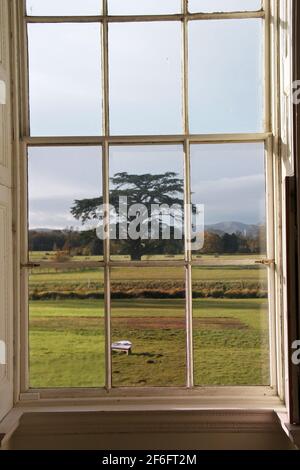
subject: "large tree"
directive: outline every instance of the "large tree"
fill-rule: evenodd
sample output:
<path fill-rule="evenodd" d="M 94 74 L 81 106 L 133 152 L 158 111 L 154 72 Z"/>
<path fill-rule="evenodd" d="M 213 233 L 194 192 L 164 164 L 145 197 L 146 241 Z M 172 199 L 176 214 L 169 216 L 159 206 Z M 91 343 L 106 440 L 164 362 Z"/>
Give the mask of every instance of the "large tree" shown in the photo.
<path fill-rule="evenodd" d="M 176 224 L 179 224 L 183 218 L 183 202 L 184 184 L 182 179 L 174 172 L 168 172 L 161 174 L 152 174 L 148 173 L 139 175 L 122 172 L 114 175 L 111 179 L 110 204 L 115 208 L 116 218 L 117 240 L 111 244 L 117 254 L 130 255 L 132 260 L 140 260 L 143 255 L 160 254 L 175 254 L 182 251 L 183 240 L 175 239 L 174 235 Z M 154 225 L 158 226 L 160 235 L 167 228 L 169 228 L 171 236 L 167 243 L 162 240 L 160 236 L 158 240 L 137 238 L 139 239 L 132 239 L 128 236 L 126 240 L 120 239 L 124 237 L 124 226 L 127 233 L 129 225 L 136 219 L 136 214 L 125 218 L 119 212 L 119 203 L 120 197 L 127 197 L 128 208 L 138 204 L 143 204 L 147 210 L 148 217 L 144 221 L 145 226 L 139 229 L 141 233 L 148 233 L 148 228 Z M 71 212 L 76 219 L 81 221 L 83 225 L 99 218 L 99 209 L 103 203 L 103 197 L 90 199 L 75 200 Z M 166 205 L 170 207 L 176 206 L 178 209 L 170 214 L 169 222 L 164 213 L 157 210 L 153 211 L 153 205 L 159 206 Z"/>

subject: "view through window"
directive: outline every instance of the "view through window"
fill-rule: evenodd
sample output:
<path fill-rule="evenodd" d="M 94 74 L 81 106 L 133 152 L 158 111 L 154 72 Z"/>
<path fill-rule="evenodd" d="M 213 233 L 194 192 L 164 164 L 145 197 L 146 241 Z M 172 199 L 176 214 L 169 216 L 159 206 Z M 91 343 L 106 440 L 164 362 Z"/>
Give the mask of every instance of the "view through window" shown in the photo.
<path fill-rule="evenodd" d="M 73 1 L 27 0 L 24 22 L 28 46 L 28 70 L 24 71 L 27 107 L 26 157 L 28 162 L 28 253 L 23 268 L 29 275 L 29 384 L 31 388 L 74 388 L 244 386 L 270 385 L 270 354 L 272 346 L 270 323 L 273 313 L 272 291 L 273 259 L 272 179 L 269 174 L 270 156 L 267 147 L 269 114 L 266 82 L 265 11 L 259 0 L 211 1 L 105 0 Z"/>

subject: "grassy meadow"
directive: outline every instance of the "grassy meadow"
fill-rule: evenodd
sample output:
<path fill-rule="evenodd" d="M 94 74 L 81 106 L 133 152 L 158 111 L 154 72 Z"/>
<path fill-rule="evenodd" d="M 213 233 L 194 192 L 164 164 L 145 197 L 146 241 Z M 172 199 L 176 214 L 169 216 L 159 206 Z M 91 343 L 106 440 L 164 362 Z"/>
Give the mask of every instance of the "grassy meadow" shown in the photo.
<path fill-rule="evenodd" d="M 104 353 L 105 349 L 104 326 L 103 270 L 92 268 L 65 269 L 62 263 L 61 269 L 41 268 L 33 270 L 30 276 L 30 387 L 102 387 L 105 383 Z M 268 356 L 268 311 L 266 289 L 265 269 L 257 266 L 198 266 L 193 268 L 194 367 L 196 385 L 260 385 L 269 383 Z M 184 268 L 112 268 L 111 279 L 112 298 L 111 303 L 112 341 L 127 340 L 133 342 L 132 355 L 112 352 L 113 386 L 185 386 L 185 373 L 186 351 L 184 280 Z M 45 253 L 33 253 L 35 260 L 50 257 Z"/>

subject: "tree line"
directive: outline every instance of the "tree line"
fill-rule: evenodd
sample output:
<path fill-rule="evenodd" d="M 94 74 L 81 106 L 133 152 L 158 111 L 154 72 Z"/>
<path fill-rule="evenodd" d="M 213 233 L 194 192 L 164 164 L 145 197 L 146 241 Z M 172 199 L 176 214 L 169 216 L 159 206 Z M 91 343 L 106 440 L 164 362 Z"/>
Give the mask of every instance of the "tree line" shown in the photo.
<path fill-rule="evenodd" d="M 77 231 L 70 229 L 66 230 L 49 230 L 45 231 L 33 230 L 29 231 L 29 250 L 33 252 L 62 252 L 70 256 L 94 256 L 103 254 L 103 241 L 97 238 L 95 230 L 89 230 Z M 202 249 L 195 253 L 199 254 L 258 254 L 264 252 L 266 248 L 266 242 L 265 231 L 262 226 L 259 232 L 256 236 L 247 236 L 241 233 L 235 233 L 231 234 L 227 233 L 219 234 L 208 231 L 205 232 L 204 245 Z M 171 239 L 167 244 L 165 240 L 148 240 L 144 247 L 138 244 L 138 247 L 140 256 L 153 254 L 158 255 L 174 255 L 182 253 L 183 245 L 183 241 Z M 113 254 L 120 255 L 129 255 L 132 259 L 136 259 L 136 254 L 132 243 L 128 244 L 126 240 L 113 240 L 111 244 L 111 250 Z"/>

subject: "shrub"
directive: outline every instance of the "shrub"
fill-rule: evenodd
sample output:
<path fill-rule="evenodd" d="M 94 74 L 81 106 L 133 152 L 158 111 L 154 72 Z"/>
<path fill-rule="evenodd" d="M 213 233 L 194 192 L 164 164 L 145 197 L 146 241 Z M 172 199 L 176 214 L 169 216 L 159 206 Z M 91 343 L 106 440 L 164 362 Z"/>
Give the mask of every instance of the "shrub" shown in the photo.
<path fill-rule="evenodd" d="M 224 296 L 224 290 L 222 289 L 211 289 L 208 296 L 210 297 L 217 298 L 223 298 Z"/>
<path fill-rule="evenodd" d="M 53 259 L 54 262 L 62 263 L 67 262 L 70 260 L 70 257 L 66 252 L 62 251 L 57 251 L 54 256 Z"/>

